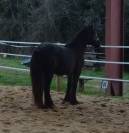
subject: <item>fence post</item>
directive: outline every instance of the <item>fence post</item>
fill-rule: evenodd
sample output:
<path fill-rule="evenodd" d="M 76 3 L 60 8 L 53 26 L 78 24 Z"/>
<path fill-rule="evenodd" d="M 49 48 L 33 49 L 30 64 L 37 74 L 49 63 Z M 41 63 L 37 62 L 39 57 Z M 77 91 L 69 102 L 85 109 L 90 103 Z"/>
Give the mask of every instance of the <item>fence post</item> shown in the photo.
<path fill-rule="evenodd" d="M 58 92 L 61 90 L 61 78 L 63 77 L 59 76 L 56 76 L 56 88 Z"/>
<path fill-rule="evenodd" d="M 79 91 L 82 92 L 84 91 L 84 79 L 79 79 Z"/>
<path fill-rule="evenodd" d="M 105 29 L 106 27 L 105 38 L 105 44 L 111 46 L 111 45 L 118 46 L 122 45 L 123 43 L 123 8 L 124 0 L 106 0 L 106 24 Z M 106 64 L 105 70 L 108 78 L 116 78 L 121 79 L 122 77 L 123 70 L 123 66 L 119 64 Z M 119 61 L 119 62 L 123 60 L 123 49 L 117 48 L 106 48 L 105 52 L 106 56 L 106 60 L 109 61 Z M 111 95 L 117 96 L 121 96 L 123 92 L 123 84 L 122 82 L 110 81 L 108 86 L 107 93 Z"/>

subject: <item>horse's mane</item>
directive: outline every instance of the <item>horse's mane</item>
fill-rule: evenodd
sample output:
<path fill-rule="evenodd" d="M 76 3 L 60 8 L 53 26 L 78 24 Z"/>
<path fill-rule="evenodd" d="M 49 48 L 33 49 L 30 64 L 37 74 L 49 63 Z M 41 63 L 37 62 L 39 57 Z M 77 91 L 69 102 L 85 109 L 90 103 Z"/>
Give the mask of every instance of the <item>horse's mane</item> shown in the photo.
<path fill-rule="evenodd" d="M 93 27 L 91 26 L 86 26 L 86 27 L 82 29 L 79 33 L 76 34 L 74 38 L 70 43 L 66 44 L 66 47 L 76 47 L 77 46 L 78 48 L 78 43 L 80 45 L 84 45 L 84 44 L 88 38 L 90 38 L 92 30 L 93 32 Z M 93 34 L 92 33 L 92 35 L 93 35 Z"/>

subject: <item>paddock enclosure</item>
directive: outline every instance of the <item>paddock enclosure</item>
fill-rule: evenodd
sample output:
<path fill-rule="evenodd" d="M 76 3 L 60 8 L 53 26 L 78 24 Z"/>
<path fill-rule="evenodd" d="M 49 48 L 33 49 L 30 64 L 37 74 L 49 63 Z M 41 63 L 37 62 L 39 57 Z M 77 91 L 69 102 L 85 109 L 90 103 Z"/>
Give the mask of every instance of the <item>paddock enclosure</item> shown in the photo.
<path fill-rule="evenodd" d="M 41 110 L 36 108 L 33 104 L 32 100 L 31 87 L 9 86 L 0 86 L 0 133 L 56 133 L 129 133 L 129 100 L 127 99 L 106 97 L 88 96 L 78 95 L 79 101 L 83 103 L 75 106 L 63 104 L 61 103 L 64 96 L 64 94 L 60 92 L 52 92 L 52 96 L 56 104 L 56 108 L 52 110 L 50 109 Z"/>
<path fill-rule="evenodd" d="M 129 133 L 129 86 L 128 88 L 129 80 L 129 76 L 122 76 L 125 74 L 122 68 L 123 65 L 129 65 L 129 62 L 124 61 L 123 56 L 124 51 L 129 49 L 129 46 L 124 46 L 123 33 L 125 29 L 123 25 L 123 0 L 106 0 L 107 7 L 106 10 L 107 14 L 105 19 L 106 21 L 105 28 L 107 31 L 105 35 L 106 36 L 105 43 L 101 45 L 105 51 L 105 53 L 98 53 L 105 57 L 101 59 L 94 58 L 84 60 L 85 63 L 102 64 L 102 67 L 107 66 L 103 77 L 97 77 L 93 75 L 88 76 L 86 75 L 82 75 L 82 86 L 83 90 L 87 92 L 87 85 L 88 87 L 87 79 L 91 81 L 93 79 L 101 81 L 105 81 L 109 84 L 104 89 L 100 89 L 102 85 L 97 86 L 94 82 L 90 83 L 103 92 L 103 95 L 82 95 L 77 93 L 78 100 L 82 103 L 75 106 L 66 103 L 62 105 L 62 101 L 64 97 L 64 92 L 59 92 L 62 86 L 61 81 L 57 79 L 57 83 L 56 89 L 59 91 L 51 91 L 52 98 L 56 106 L 54 109 L 39 109 L 34 106 L 32 94 L 31 86 L 17 86 L 14 80 L 14 85 L 4 86 L 0 85 L 0 133 Z M 29 62 L 33 49 L 42 43 L 39 42 L 29 42 L 9 41 L 1 40 L 5 38 L 0 38 L 0 55 L 4 55 L 1 57 L 7 59 L 6 56 L 27 59 Z M 27 73 L 30 71 L 27 67 L 20 67 L 6 66 L 0 62 L 0 75 L 3 70 L 20 71 Z M 109 90 L 108 94 L 113 95 L 122 95 L 124 92 L 123 97 L 112 97 L 105 94 L 105 89 Z M 96 55 L 95 51 L 93 51 L 92 56 Z M 63 45 L 65 44 L 59 43 L 55 43 L 58 45 Z M 117 50 L 117 53 L 114 57 L 112 56 Z M 11 50 L 6 52 L 6 48 Z M 115 68 L 110 70 L 109 68 Z M 118 73 L 117 70 L 121 70 Z M 21 51 L 18 49 L 22 49 Z"/>

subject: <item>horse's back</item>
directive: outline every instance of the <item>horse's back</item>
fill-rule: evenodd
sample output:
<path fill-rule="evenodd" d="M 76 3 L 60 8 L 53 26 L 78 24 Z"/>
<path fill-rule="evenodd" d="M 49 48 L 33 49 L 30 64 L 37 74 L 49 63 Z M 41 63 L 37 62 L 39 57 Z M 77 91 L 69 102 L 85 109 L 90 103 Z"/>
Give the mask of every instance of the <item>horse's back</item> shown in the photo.
<path fill-rule="evenodd" d="M 75 63 L 74 56 L 74 55 L 71 50 L 63 46 L 61 46 L 50 44 L 46 44 L 44 45 L 43 45 L 37 48 L 34 52 L 32 56 L 32 62 L 34 58 L 35 62 L 37 62 L 37 66 L 38 64 L 41 68 L 42 66 L 42 70 L 45 69 L 45 71 L 51 71 L 56 74 L 66 74 L 72 71 L 73 68 Z"/>

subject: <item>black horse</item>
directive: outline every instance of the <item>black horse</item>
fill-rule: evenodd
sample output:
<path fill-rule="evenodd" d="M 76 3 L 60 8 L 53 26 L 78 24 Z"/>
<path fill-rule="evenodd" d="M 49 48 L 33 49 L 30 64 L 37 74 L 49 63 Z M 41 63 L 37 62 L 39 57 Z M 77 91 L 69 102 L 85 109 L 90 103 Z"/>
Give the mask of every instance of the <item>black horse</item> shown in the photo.
<path fill-rule="evenodd" d="M 93 27 L 91 26 L 87 26 L 80 32 L 79 33 L 72 42 L 67 44 L 64 46 L 54 45 L 50 43 L 46 43 L 38 47 L 33 53 L 30 66 L 30 71 L 32 82 L 32 90 L 35 104 L 40 108 L 51 108 L 54 106 L 50 93 L 50 87 L 53 76 L 53 74 L 62 75 L 67 75 L 68 81 L 66 94 L 63 102 L 68 102 L 73 105 L 77 104 L 78 102 L 76 98 L 76 90 L 78 81 L 81 71 L 81 69 L 83 65 L 83 57 L 86 45 L 91 44 L 95 46 L 96 47 L 98 47 L 98 45 L 96 33 Z M 44 95 L 44 100 L 43 97 L 43 93 Z"/>

